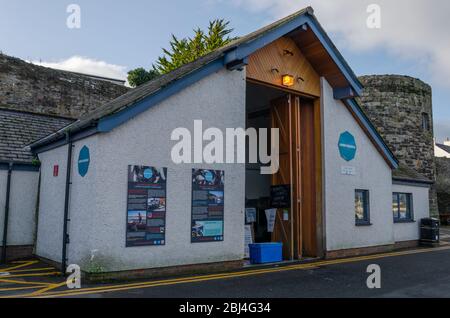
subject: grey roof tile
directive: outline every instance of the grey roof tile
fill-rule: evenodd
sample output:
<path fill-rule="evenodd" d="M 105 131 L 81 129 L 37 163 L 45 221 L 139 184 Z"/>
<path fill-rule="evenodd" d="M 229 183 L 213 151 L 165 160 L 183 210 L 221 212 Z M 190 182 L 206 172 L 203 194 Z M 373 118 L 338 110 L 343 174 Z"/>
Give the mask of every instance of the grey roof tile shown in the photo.
<path fill-rule="evenodd" d="M 0 161 L 11 161 L 27 163 L 31 163 L 34 154 L 24 148 L 29 144 L 34 141 L 44 137 L 70 124 L 73 120 L 64 118 L 41 115 L 27 113 L 9 110 L 0 109 Z"/>

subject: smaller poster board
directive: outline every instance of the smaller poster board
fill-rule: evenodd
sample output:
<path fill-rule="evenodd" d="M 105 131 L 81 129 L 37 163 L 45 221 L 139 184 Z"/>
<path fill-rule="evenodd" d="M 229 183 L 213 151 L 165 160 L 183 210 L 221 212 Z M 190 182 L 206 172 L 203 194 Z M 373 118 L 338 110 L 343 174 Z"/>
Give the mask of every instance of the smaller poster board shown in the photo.
<path fill-rule="evenodd" d="M 274 232 L 275 221 L 277 210 L 278 209 L 267 209 L 269 210 L 265 210 L 265 212 L 267 220 L 267 232 L 272 233 Z"/>
<path fill-rule="evenodd" d="M 219 242 L 224 240 L 224 171 L 220 170 L 192 169 L 192 201 L 191 224 L 191 243 L 210 242 Z"/>
<path fill-rule="evenodd" d="M 245 211 L 246 219 L 246 223 L 248 224 L 257 222 L 256 221 L 256 208 L 246 208 Z"/>

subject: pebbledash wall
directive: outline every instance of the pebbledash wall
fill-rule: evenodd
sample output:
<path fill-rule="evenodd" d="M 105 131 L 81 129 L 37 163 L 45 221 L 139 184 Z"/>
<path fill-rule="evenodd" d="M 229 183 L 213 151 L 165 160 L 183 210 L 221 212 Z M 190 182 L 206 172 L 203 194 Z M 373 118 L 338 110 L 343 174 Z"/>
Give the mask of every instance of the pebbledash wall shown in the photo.
<path fill-rule="evenodd" d="M 403 184 L 394 182 L 392 189 L 393 192 L 404 193 L 408 193 L 412 194 L 412 208 L 413 222 L 402 222 L 394 223 L 394 241 L 399 242 L 414 240 L 418 239 L 420 234 L 418 225 L 421 219 L 430 217 L 429 210 L 429 187 L 422 185 Z"/>
<path fill-rule="evenodd" d="M 8 242 L 7 246 L 12 246 L 16 247 L 16 256 L 19 257 L 22 255 L 30 255 L 34 244 L 35 228 L 35 216 L 34 212 L 36 208 L 39 174 L 34 171 L 23 171 L 13 170 L 11 176 L 10 201 L 8 228 Z M 8 170 L 0 170 L 0 189 L 6 189 Z M 0 213 L 0 237 L 3 238 L 4 222 L 5 213 Z M 6 201 L 6 191 L 0 191 L 0 207 L 5 207 Z M 19 246 L 27 250 L 20 251 Z M 0 238 L 0 247 L 3 241 Z"/>
<path fill-rule="evenodd" d="M 75 143 L 70 204 L 70 215 L 68 255 L 69 263 L 80 264 L 85 271 L 91 271 L 94 266 L 105 271 L 114 271 L 239 260 L 243 259 L 244 247 L 245 169 L 245 164 L 215 164 L 211 165 L 191 164 L 175 165 L 171 159 L 171 149 L 175 142 L 170 141 L 171 132 L 177 127 L 185 127 L 192 131 L 194 120 L 202 119 L 204 128 L 216 127 L 224 131 L 230 127 L 245 127 L 245 72 L 223 70 L 213 74 L 171 97 L 110 132 L 105 134 L 98 134 Z M 126 233 L 127 165 L 143 165 L 167 167 L 166 245 L 149 247 L 125 247 Z M 67 150 L 66 146 L 40 154 L 43 175 L 37 245 L 37 255 L 59 262 L 61 261 L 64 190 L 64 178 Z M 192 167 L 225 170 L 224 241 L 211 243 L 191 243 L 191 195 Z M 77 155 L 84 145 L 89 147 L 91 160 L 88 173 L 83 179 L 77 172 Z M 54 179 L 51 175 L 54 163 L 60 165 L 60 177 Z M 94 261 L 89 261 L 94 253 Z"/>
<path fill-rule="evenodd" d="M 334 100 L 332 87 L 322 78 L 322 95 L 324 131 L 324 146 L 325 203 L 326 247 L 327 251 L 332 251 L 380 245 L 394 244 L 394 236 L 392 206 L 392 176 L 391 169 L 362 129 L 354 119 L 344 104 L 339 100 Z M 355 189 L 369 190 L 370 216 L 371 226 L 355 226 Z M 342 159 L 339 153 L 338 144 L 340 134 L 346 131 L 350 132 L 355 138 L 357 150 L 355 159 L 349 162 Z M 342 167 L 353 167 L 355 175 L 342 175 Z M 417 239 L 417 235 L 410 240 Z"/>

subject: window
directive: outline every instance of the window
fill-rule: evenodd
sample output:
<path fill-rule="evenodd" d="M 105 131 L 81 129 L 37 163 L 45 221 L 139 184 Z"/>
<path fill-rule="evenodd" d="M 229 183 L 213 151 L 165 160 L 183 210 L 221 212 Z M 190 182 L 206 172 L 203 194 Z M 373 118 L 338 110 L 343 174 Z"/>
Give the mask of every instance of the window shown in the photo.
<path fill-rule="evenodd" d="M 393 193 L 393 212 L 394 222 L 409 222 L 413 221 L 412 204 L 412 194 L 408 193 Z"/>
<path fill-rule="evenodd" d="M 355 213 L 356 225 L 370 225 L 369 203 L 369 191 L 367 190 L 356 190 L 355 193 Z"/>
<path fill-rule="evenodd" d="M 426 113 L 422 113 L 422 129 L 425 131 L 430 131 L 430 122 L 429 115 Z"/>

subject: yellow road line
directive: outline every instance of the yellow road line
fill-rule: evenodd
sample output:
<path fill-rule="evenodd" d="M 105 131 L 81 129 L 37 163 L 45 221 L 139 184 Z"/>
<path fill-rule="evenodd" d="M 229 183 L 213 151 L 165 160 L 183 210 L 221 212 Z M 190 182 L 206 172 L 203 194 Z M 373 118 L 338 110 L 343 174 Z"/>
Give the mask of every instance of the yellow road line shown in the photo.
<path fill-rule="evenodd" d="M 49 272 L 45 273 L 41 273 L 25 274 L 12 275 L 4 276 L 0 277 L 0 278 L 4 278 L 6 279 L 10 278 L 25 277 L 33 277 L 48 276 L 57 275 L 61 273 L 59 272 Z"/>
<path fill-rule="evenodd" d="M 152 282 L 140 283 L 135 285 L 131 284 L 121 285 L 112 285 L 108 287 L 103 287 L 99 289 L 94 288 L 82 289 L 77 291 L 73 290 L 50 293 L 48 293 L 36 298 L 45 298 L 63 296 L 67 296 L 87 294 L 111 292 L 116 291 L 136 289 L 161 286 L 180 284 L 191 283 L 214 280 L 225 279 L 240 277 L 260 275 L 260 274 L 278 272 L 293 270 L 295 268 L 279 268 L 275 269 L 255 272 L 244 272 L 234 273 L 234 275 L 227 274 L 225 275 L 219 275 L 212 277 L 195 277 L 179 279 L 158 281 Z M 313 265 L 308 266 L 302 266 L 301 270 L 302 269 L 308 269 L 317 268 L 317 266 Z M 28 296 L 21 296 L 24 297 L 33 297 L 33 294 L 29 294 Z"/>
<path fill-rule="evenodd" d="M 28 286 L 26 287 L 20 287 L 4 288 L 0 289 L 0 292 L 9 291 L 25 290 L 30 289 L 38 289 L 42 287 L 38 286 Z"/>
<path fill-rule="evenodd" d="M 203 281 L 223 279 L 263 274 L 268 273 L 296 270 L 310 269 L 321 266 L 326 266 L 330 265 L 348 263 L 399 256 L 432 252 L 450 249 L 450 246 L 446 246 L 432 249 L 421 249 L 372 255 L 356 257 L 344 259 L 328 260 L 304 264 L 290 265 L 274 268 L 270 268 L 254 270 L 247 270 L 236 272 L 198 276 L 174 279 L 155 281 L 137 283 L 113 285 L 96 287 L 77 290 L 71 290 L 52 292 L 40 295 L 39 297 L 53 297 L 89 294 L 136 289 L 160 286 L 178 284 L 199 282 Z M 33 297 L 33 293 L 27 295 L 23 295 L 20 297 Z"/>
<path fill-rule="evenodd" d="M 13 261 L 10 263 L 15 264 L 20 264 L 27 263 L 32 261 L 36 261 L 34 260 L 23 260 L 21 261 Z"/>
<path fill-rule="evenodd" d="M 13 266 L 8 268 L 1 269 L 0 272 L 1 273 L 9 272 L 10 271 L 16 269 L 21 268 L 32 265 L 38 263 L 38 261 L 27 261 L 29 262 L 24 262 L 18 265 Z"/>
<path fill-rule="evenodd" d="M 47 286 L 52 284 L 50 283 L 37 282 L 21 281 L 5 279 L 0 279 L 0 282 L 10 283 L 14 284 L 33 285 L 38 285 Z"/>
<path fill-rule="evenodd" d="M 14 273 L 27 272 L 42 271 L 55 270 L 55 268 L 53 267 L 44 267 L 46 268 L 41 268 L 25 269 L 17 270 L 7 271 L 10 273 Z"/>
<path fill-rule="evenodd" d="M 57 284 L 53 284 L 43 288 L 36 291 L 31 294 L 33 296 L 39 295 L 54 289 L 58 288 L 67 284 L 67 283 L 65 280 L 64 282 Z"/>

